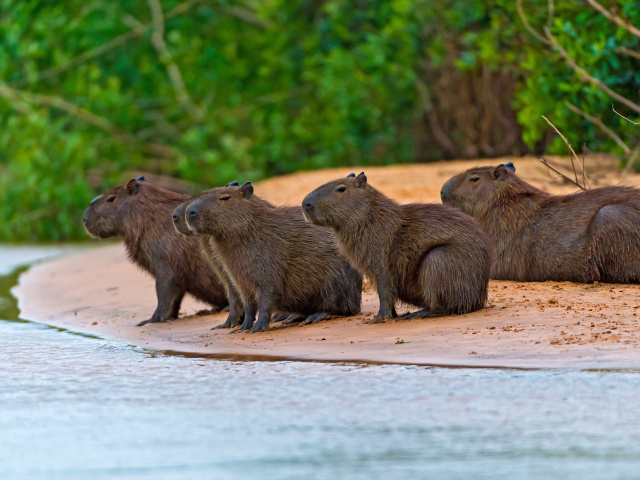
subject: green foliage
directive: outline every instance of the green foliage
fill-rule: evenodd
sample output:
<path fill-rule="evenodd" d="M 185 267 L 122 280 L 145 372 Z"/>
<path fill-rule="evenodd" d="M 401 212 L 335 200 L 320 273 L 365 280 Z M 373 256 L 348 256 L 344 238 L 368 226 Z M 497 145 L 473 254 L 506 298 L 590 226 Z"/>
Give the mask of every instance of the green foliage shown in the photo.
<path fill-rule="evenodd" d="M 243 181 L 305 169 L 362 164 L 385 164 L 415 160 L 415 137 L 425 108 L 415 84 L 423 77 L 426 58 L 435 66 L 451 61 L 461 75 L 477 75 L 483 68 L 513 74 L 518 86 L 512 106 L 517 110 L 524 142 L 532 148 L 548 129 L 539 115 L 547 115 L 577 146 L 585 143 L 594 151 L 618 148 L 582 118 L 566 110 L 565 100 L 602 119 L 632 145 L 638 131 L 610 112 L 610 99 L 595 87 L 580 81 L 564 60 L 528 33 L 518 18 L 513 1 L 449 0 L 324 1 L 320 0 L 227 0 L 205 1 L 161 0 L 167 56 L 154 42 L 151 1 L 95 0 L 48 2 L 32 0 L 0 0 L 0 163 L 0 241 L 69 240 L 86 238 L 81 222 L 81 213 L 92 196 L 138 172 L 181 178 L 194 191 L 236 180 Z M 623 95 L 636 99 L 640 81 L 639 61 L 618 52 L 618 46 L 638 51 L 640 39 L 617 27 L 596 11 L 573 2 L 558 2 L 551 32 L 579 64 Z M 546 21 L 546 0 L 525 0 L 524 6 L 533 28 L 541 33 Z M 620 0 L 621 12 L 632 23 L 640 26 L 640 10 L 634 1 Z M 566 153 L 557 141 L 549 149 L 555 153 Z"/>

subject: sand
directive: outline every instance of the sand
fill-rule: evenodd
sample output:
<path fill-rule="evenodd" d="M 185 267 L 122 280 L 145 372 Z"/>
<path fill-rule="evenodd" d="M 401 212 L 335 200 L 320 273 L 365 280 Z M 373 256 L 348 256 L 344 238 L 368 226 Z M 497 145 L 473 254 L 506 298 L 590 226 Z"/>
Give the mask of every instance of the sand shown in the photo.
<path fill-rule="evenodd" d="M 182 317 L 173 321 L 136 327 L 136 323 L 151 316 L 156 302 L 153 279 L 127 262 L 122 244 L 110 244 L 39 263 L 22 275 L 14 293 L 18 298 L 23 318 L 76 331 L 127 341 L 132 344 L 149 349 L 235 358 L 286 358 L 302 360 L 352 361 L 484 367 L 537 368 L 582 368 L 587 369 L 640 368 L 639 285 L 577 284 L 566 282 L 525 283 L 491 280 L 488 307 L 467 315 L 371 324 L 364 322 L 374 316 L 378 307 L 377 295 L 368 287 L 363 294 L 363 313 L 355 317 L 333 319 L 308 326 L 275 326 L 270 332 L 253 334 L 210 329 L 224 321 L 226 313 L 195 317 L 194 312 L 207 307 L 190 298 L 183 303 Z M 439 188 L 451 176 L 471 166 L 500 163 L 495 160 L 365 168 L 370 183 L 400 201 L 439 202 Z M 255 193 L 278 204 L 299 204 L 306 193 L 325 181 L 364 169 L 354 167 L 294 174 L 257 183 Z M 561 193 L 574 191 L 575 187 L 563 184 L 534 159 L 513 159 L 520 176 L 546 190 Z M 640 177 L 632 176 L 621 182 L 610 159 L 588 159 L 592 181 L 601 184 L 623 183 L 640 186 Z"/>

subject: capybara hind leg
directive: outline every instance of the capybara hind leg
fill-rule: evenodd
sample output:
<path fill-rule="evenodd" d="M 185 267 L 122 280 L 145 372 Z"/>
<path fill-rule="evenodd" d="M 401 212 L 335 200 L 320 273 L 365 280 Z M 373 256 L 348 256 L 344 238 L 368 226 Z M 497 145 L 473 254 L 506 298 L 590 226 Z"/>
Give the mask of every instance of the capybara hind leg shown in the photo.
<path fill-rule="evenodd" d="M 296 314 L 291 314 L 283 321 L 283 325 L 289 325 L 293 324 L 298 323 L 305 319 L 307 317 L 303 314 L 295 313 Z"/>
<path fill-rule="evenodd" d="M 287 312 L 281 312 L 274 314 L 272 317 L 271 322 L 279 322 L 284 321 L 290 316 L 292 315 Z"/>
<path fill-rule="evenodd" d="M 625 283 L 636 283 L 640 281 L 640 237 L 637 232 L 640 221 L 640 215 L 638 211 L 626 205 L 610 205 L 602 208 L 598 211 L 590 227 L 590 232 L 593 236 L 592 243 L 596 261 L 598 273 L 592 274 L 595 278 L 587 280 L 599 280 L 604 282 Z"/>
<path fill-rule="evenodd" d="M 405 320 L 430 317 L 432 315 L 432 311 L 428 308 L 426 308 L 414 312 L 410 312 L 402 315 L 396 318 L 396 320 Z"/>
<path fill-rule="evenodd" d="M 312 324 L 317 323 L 330 317 L 331 315 L 330 313 L 326 312 L 319 312 L 308 316 L 300 325 L 300 326 Z"/>

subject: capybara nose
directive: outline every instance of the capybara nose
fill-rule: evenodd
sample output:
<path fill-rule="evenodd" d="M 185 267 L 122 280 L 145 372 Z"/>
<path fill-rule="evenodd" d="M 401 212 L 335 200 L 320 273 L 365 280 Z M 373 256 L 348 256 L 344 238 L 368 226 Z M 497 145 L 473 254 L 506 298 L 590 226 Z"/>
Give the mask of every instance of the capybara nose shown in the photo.
<path fill-rule="evenodd" d="M 190 210 L 189 213 L 189 218 L 193 219 L 194 218 L 198 215 L 197 211 L 195 210 Z"/>
<path fill-rule="evenodd" d="M 305 203 L 305 210 L 309 211 L 310 210 L 313 208 L 313 204 L 309 202 Z"/>
<path fill-rule="evenodd" d="M 83 217 L 83 222 L 86 226 L 88 219 L 88 218 L 84 216 Z"/>
<path fill-rule="evenodd" d="M 179 220 L 179 216 L 178 215 L 174 213 L 172 218 L 173 218 L 174 223 L 178 221 Z"/>

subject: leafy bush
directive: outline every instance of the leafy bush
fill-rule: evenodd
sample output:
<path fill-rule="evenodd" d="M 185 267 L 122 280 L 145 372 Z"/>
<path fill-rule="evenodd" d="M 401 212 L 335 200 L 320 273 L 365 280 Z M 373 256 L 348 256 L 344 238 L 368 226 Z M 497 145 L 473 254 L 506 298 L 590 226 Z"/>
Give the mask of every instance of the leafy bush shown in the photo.
<path fill-rule="evenodd" d="M 610 98 L 594 85 L 580 81 L 561 56 L 524 29 L 513 1 L 448 0 L 324 1 L 246 0 L 242 1 L 152 0 L 138 2 L 89 0 L 57 2 L 29 0 L 0 0 L 0 199 L 0 239 L 7 241 L 85 239 L 80 213 L 95 194 L 140 172 L 178 179 L 191 192 L 235 180 L 252 180 L 299 170 L 343 165 L 376 164 L 523 152 L 550 138 L 540 115 L 547 115 L 577 145 L 620 153 L 620 148 L 595 126 L 567 109 L 565 100 L 602 119 L 633 147 L 638 136 L 634 127 L 610 112 Z M 572 2 L 558 2 L 549 30 L 579 64 L 627 98 L 636 98 L 640 80 L 639 60 L 620 49 L 639 51 L 638 39 L 591 8 Z M 541 33 L 547 22 L 547 0 L 526 0 L 523 6 L 533 30 Z M 640 11 L 634 1 L 619 1 L 620 14 L 640 26 Z M 556 142 L 548 148 L 553 153 L 564 153 L 564 146 Z"/>

